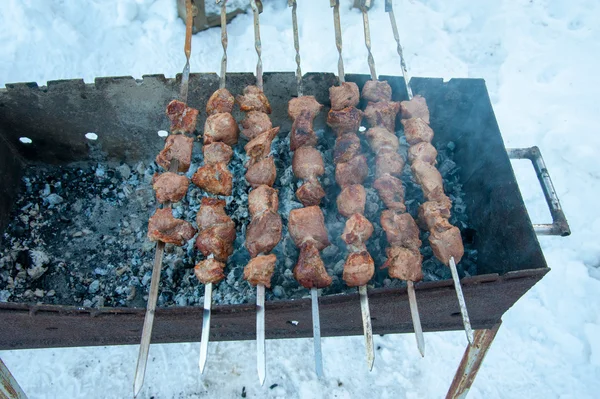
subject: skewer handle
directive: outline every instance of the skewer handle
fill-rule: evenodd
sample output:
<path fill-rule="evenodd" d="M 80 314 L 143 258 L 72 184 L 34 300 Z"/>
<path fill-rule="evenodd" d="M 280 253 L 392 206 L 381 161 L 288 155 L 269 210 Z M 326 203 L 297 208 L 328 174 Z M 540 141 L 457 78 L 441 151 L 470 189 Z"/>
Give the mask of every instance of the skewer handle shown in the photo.
<path fill-rule="evenodd" d="M 254 25 L 255 47 L 258 57 L 256 73 L 257 81 L 257 85 L 262 91 L 263 87 L 263 68 L 261 56 L 262 50 L 261 40 L 260 35 L 260 20 L 259 15 L 262 11 L 262 4 L 260 0 L 251 0 L 251 7 L 253 11 L 254 17 Z"/>
<path fill-rule="evenodd" d="M 469 344 L 472 345 L 474 341 L 473 331 L 471 327 L 470 319 L 468 313 L 459 277 L 454 258 L 450 257 L 449 263 L 456 291 L 461 313 L 466 335 L 468 340 Z"/>
<path fill-rule="evenodd" d="M 258 375 L 261 386 L 263 385 L 266 377 L 266 363 L 265 359 L 266 355 L 265 350 L 265 311 L 264 307 L 265 299 L 265 286 L 260 283 L 257 287 L 256 320 L 257 342 L 257 367 Z"/>
<path fill-rule="evenodd" d="M 345 75 L 342 54 L 342 38 L 340 17 L 339 10 L 339 0 L 330 0 L 330 6 L 333 7 L 333 16 L 334 22 L 335 36 L 336 46 L 339 54 L 338 65 L 338 77 L 340 84 L 345 82 Z"/>
<path fill-rule="evenodd" d="M 370 313 L 369 305 L 368 300 L 367 289 L 366 285 L 364 285 L 359 287 L 359 291 L 362 317 L 364 334 L 365 337 L 366 355 L 367 364 L 370 372 L 372 370 L 374 362 L 374 352 L 373 337 Z"/>
<path fill-rule="evenodd" d="M 422 328 L 420 318 L 413 281 L 407 281 L 407 289 L 408 293 L 410 310 L 418 348 L 420 353 L 423 358 L 424 356 L 425 346 Z"/>
<path fill-rule="evenodd" d="M 213 284 L 209 283 L 205 285 L 204 303 L 202 327 L 201 340 L 200 353 L 199 364 L 200 371 L 203 375 L 207 359 L 208 346 L 210 334 L 211 309 L 212 303 L 212 292 Z"/>
<path fill-rule="evenodd" d="M 312 313 L 313 327 L 314 355 L 315 355 L 315 369 L 317 377 L 322 378 L 324 375 L 323 370 L 323 366 L 321 344 L 320 320 L 319 311 L 318 296 L 318 292 L 317 288 L 312 287 L 311 290 Z"/>

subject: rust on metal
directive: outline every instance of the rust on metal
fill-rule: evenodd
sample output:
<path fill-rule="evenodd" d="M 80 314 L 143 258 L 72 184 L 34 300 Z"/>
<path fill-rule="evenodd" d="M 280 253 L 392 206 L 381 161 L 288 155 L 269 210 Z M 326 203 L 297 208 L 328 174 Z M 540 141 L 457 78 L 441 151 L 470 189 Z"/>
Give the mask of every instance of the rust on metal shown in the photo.
<path fill-rule="evenodd" d="M 23 391 L 2 360 L 0 358 L 0 399 L 27 399 L 27 397 Z"/>

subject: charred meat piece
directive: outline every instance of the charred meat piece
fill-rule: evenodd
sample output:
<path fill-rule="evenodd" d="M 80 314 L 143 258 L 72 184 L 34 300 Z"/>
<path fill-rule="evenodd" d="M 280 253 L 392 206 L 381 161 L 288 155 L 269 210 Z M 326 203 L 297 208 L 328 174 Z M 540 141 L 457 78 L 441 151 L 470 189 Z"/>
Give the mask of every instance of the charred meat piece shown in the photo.
<path fill-rule="evenodd" d="M 193 143 L 193 139 L 182 135 L 169 135 L 166 139 L 164 148 L 157 156 L 155 160 L 157 164 L 161 166 L 164 169 L 168 171 L 172 160 L 178 160 L 178 172 L 182 172 L 184 173 L 188 171 L 191 161 Z"/>
<path fill-rule="evenodd" d="M 450 209 L 452 204 L 449 198 L 445 197 L 437 201 L 427 201 L 420 205 L 418 213 L 418 218 L 420 226 L 425 230 L 429 230 L 433 229 L 437 226 L 448 227 L 450 226 L 448 220 L 451 215 Z"/>
<path fill-rule="evenodd" d="M 334 132 L 338 137 L 348 133 L 355 133 L 359 129 L 363 116 L 363 112 L 355 107 L 348 107 L 340 110 L 330 110 L 327 119 L 327 125 L 331 127 Z"/>
<path fill-rule="evenodd" d="M 233 155 L 233 151 L 230 146 L 222 142 L 215 142 L 204 146 L 203 147 L 204 160 L 206 164 L 223 163 L 227 164 L 231 159 Z"/>
<path fill-rule="evenodd" d="M 324 165 L 321 153 L 316 149 L 312 147 L 299 147 L 294 153 L 292 163 L 293 172 L 296 177 L 303 180 L 310 180 L 315 178 L 324 174 Z"/>
<path fill-rule="evenodd" d="M 194 268 L 194 272 L 197 278 L 201 283 L 206 284 L 213 283 L 217 283 L 222 280 L 225 276 L 223 272 L 225 267 L 225 263 L 219 261 L 213 258 L 198 262 Z"/>
<path fill-rule="evenodd" d="M 269 130 L 272 129 L 272 123 L 269 117 L 266 113 L 257 111 L 251 111 L 246 114 L 245 118 L 241 122 L 243 129 L 241 134 L 249 140 L 253 139 L 260 134 Z"/>
<path fill-rule="evenodd" d="M 370 102 L 391 101 L 392 95 L 392 90 L 389 84 L 385 81 L 373 80 L 369 80 L 364 84 L 362 91 L 362 98 Z"/>
<path fill-rule="evenodd" d="M 209 228 L 215 225 L 231 225 L 233 223 L 230 217 L 225 212 L 226 201 L 215 198 L 205 197 L 201 201 L 201 205 L 197 214 L 196 219 L 198 227 L 201 231 Z M 233 225 L 234 229 L 235 225 Z"/>
<path fill-rule="evenodd" d="M 225 88 L 219 89 L 212 94 L 207 103 L 206 110 L 208 115 L 211 115 L 219 113 L 231 113 L 234 106 L 235 100 L 232 94 Z"/>
<path fill-rule="evenodd" d="M 329 93 L 331 104 L 331 109 L 337 111 L 341 110 L 348 107 L 354 107 L 358 104 L 360 100 L 360 96 L 358 87 L 356 83 L 352 82 L 344 82 L 339 86 L 333 86 L 329 88 Z"/>
<path fill-rule="evenodd" d="M 349 287 L 361 286 L 367 284 L 374 274 L 374 262 L 369 253 L 365 250 L 358 252 L 350 253 L 344 265 L 343 274 L 343 279 Z"/>
<path fill-rule="evenodd" d="M 371 127 L 380 126 L 384 127 L 391 132 L 395 132 L 395 124 L 396 116 L 400 108 L 400 104 L 398 102 L 386 101 L 382 101 L 378 102 L 369 102 L 363 113 Z"/>
<path fill-rule="evenodd" d="M 171 208 L 164 208 L 162 209 L 157 209 L 154 215 L 149 219 L 148 228 L 148 237 L 150 241 L 160 241 L 180 246 L 182 246 L 189 240 L 193 238 L 196 233 L 196 229 L 189 222 L 179 219 L 174 218 L 172 214 Z"/>
<path fill-rule="evenodd" d="M 434 134 L 433 130 L 429 126 L 423 119 L 419 118 L 412 118 L 410 119 L 403 119 L 401 122 L 404 127 L 405 136 L 407 141 L 411 146 L 421 142 L 431 142 L 433 138 Z"/>
<path fill-rule="evenodd" d="M 246 86 L 243 91 L 243 95 L 236 96 L 236 101 L 239 103 L 241 111 L 246 112 L 253 111 L 257 111 L 269 114 L 271 113 L 271 107 L 267 98 L 263 91 L 256 86 Z"/>
<path fill-rule="evenodd" d="M 313 120 L 319 113 L 323 106 L 319 103 L 317 101 L 314 96 L 303 96 L 291 99 L 288 104 L 288 114 L 291 119 L 294 120 L 299 116 L 302 111 L 307 111 L 310 116 Z"/>
<path fill-rule="evenodd" d="M 152 181 L 154 189 L 156 193 L 156 198 L 159 203 L 174 202 L 179 202 L 184 197 L 188 190 L 189 182 L 186 176 L 180 175 L 170 172 L 166 172 L 161 174 L 155 174 Z"/>
<path fill-rule="evenodd" d="M 212 194 L 228 196 L 231 195 L 233 186 L 232 175 L 228 169 L 226 164 L 222 162 L 211 164 L 205 164 L 196 171 L 192 177 L 192 182 L 200 188 Z"/>
<path fill-rule="evenodd" d="M 319 251 L 330 245 L 322 211 L 318 206 L 311 206 L 292 210 L 289 215 L 288 225 L 289 233 L 297 247 L 301 247 L 304 242 L 312 240 Z"/>
<path fill-rule="evenodd" d="M 389 273 L 390 277 L 406 281 L 411 281 L 416 282 L 422 280 L 423 276 L 422 271 L 422 256 L 420 253 L 418 248 L 406 248 L 397 246 L 394 246 L 386 248 L 387 260 L 381 268 L 389 268 Z"/>
<path fill-rule="evenodd" d="M 252 217 L 256 216 L 266 211 L 277 212 L 279 204 L 278 197 L 278 191 L 275 189 L 266 185 L 261 185 L 251 191 L 248 196 L 249 212 Z"/>
<path fill-rule="evenodd" d="M 199 111 L 193 108 L 188 107 L 186 104 L 178 100 L 173 100 L 168 105 L 166 109 L 166 113 L 171 122 L 171 132 L 175 134 L 180 133 L 186 133 L 191 134 L 195 131 L 197 119 Z"/>
<path fill-rule="evenodd" d="M 316 244 L 310 240 L 301 245 L 298 261 L 293 271 L 295 279 L 305 288 L 323 288 L 329 286 L 332 281 L 325 268 L 323 261 L 320 256 L 319 251 Z"/>
<path fill-rule="evenodd" d="M 255 286 L 261 284 L 268 288 L 271 288 L 271 280 L 277 259 L 273 253 L 268 255 L 264 255 L 258 256 L 250 260 L 248 264 L 245 266 L 243 276 L 251 285 Z"/>
<path fill-rule="evenodd" d="M 263 159 L 252 165 L 248 168 L 245 177 L 248 183 L 254 188 L 260 185 L 265 184 L 269 186 L 273 185 L 276 179 L 276 173 L 277 173 L 273 157 L 269 157 Z"/>
<path fill-rule="evenodd" d="M 337 202 L 338 212 L 345 217 L 348 218 L 357 213 L 360 214 L 364 214 L 364 212 L 366 201 L 366 192 L 363 186 L 359 184 L 353 184 L 345 187 L 337 197 Z"/>
<path fill-rule="evenodd" d="M 399 178 L 401 175 L 405 164 L 404 160 L 400 154 L 395 152 L 385 152 L 377 154 L 376 159 L 376 178 L 379 178 L 388 175 L 394 176 Z"/>
<path fill-rule="evenodd" d="M 246 247 L 250 253 L 251 257 L 255 257 L 259 254 L 269 252 L 277 245 L 281 238 L 282 224 L 281 218 L 278 213 L 271 211 L 266 211 L 252 218 L 252 221 L 249 223 L 246 234 Z"/>
<path fill-rule="evenodd" d="M 354 133 L 350 133 L 337 137 L 334 148 L 334 163 L 344 163 L 349 161 L 361 153 L 361 145 L 359 137 Z"/>
<path fill-rule="evenodd" d="M 401 113 L 403 119 L 420 118 L 428 124 L 430 123 L 430 115 L 429 110 L 427 106 L 425 98 L 419 95 L 415 95 L 412 100 L 408 101 L 402 101 L 400 105 Z"/>
<path fill-rule="evenodd" d="M 453 226 L 450 228 L 443 231 L 432 230 L 429 239 L 431 247 L 436 258 L 449 267 L 449 261 L 450 257 L 454 257 L 455 263 L 459 263 L 464 253 L 464 247 L 460 231 L 457 227 Z"/>
<path fill-rule="evenodd" d="M 274 138 L 278 133 L 280 128 L 276 127 L 268 130 L 256 136 L 244 146 L 245 151 L 249 158 L 249 159 L 245 166 L 248 167 L 258 162 L 262 159 L 268 157 L 271 151 L 271 143 Z"/>
<path fill-rule="evenodd" d="M 388 243 L 392 246 L 399 246 L 407 248 L 412 248 L 417 250 L 421 247 L 421 242 L 419 238 L 419 229 L 415 221 L 409 213 L 399 213 L 389 209 L 383 211 L 380 218 L 380 222 L 382 227 L 386 233 Z"/>
<path fill-rule="evenodd" d="M 313 118 L 310 113 L 311 112 L 305 110 L 300 112 L 299 116 L 293 121 L 290 137 L 290 150 L 294 151 L 299 148 L 305 146 L 314 146 L 317 144 L 318 140 L 317 136 L 313 129 Z"/>
<path fill-rule="evenodd" d="M 374 181 L 373 186 L 377 191 L 380 197 L 388 209 L 396 210 L 404 213 L 406 209 L 404 202 L 404 189 L 401 180 L 391 175 L 385 175 L 379 178 Z"/>
<path fill-rule="evenodd" d="M 430 142 L 424 141 L 410 146 L 408 153 L 408 158 L 411 164 L 416 161 L 426 162 L 432 165 L 436 165 L 437 151 L 435 148 Z"/>
<path fill-rule="evenodd" d="M 342 189 L 349 185 L 356 184 L 362 184 L 368 175 L 368 168 L 366 158 L 364 155 L 360 155 L 353 158 L 348 163 L 338 163 L 336 166 L 335 177 L 338 184 Z"/>
<path fill-rule="evenodd" d="M 301 187 L 296 190 L 296 196 L 305 207 L 319 205 L 322 198 L 324 198 L 326 194 L 319 182 L 316 180 L 312 180 L 310 181 L 306 181 Z"/>
<path fill-rule="evenodd" d="M 421 185 L 425 198 L 430 201 L 442 200 L 445 197 L 442 177 L 436 167 L 428 163 L 419 161 L 415 161 L 411 167 L 416 182 Z"/>
<path fill-rule="evenodd" d="M 381 152 L 397 152 L 399 147 L 399 141 L 396 135 L 383 127 L 377 126 L 376 127 L 372 127 L 366 131 L 366 136 L 368 140 L 370 146 L 375 154 L 379 154 Z"/>
<path fill-rule="evenodd" d="M 344 230 L 341 236 L 342 240 L 349 246 L 351 251 L 355 248 L 364 248 L 364 244 L 371 236 L 373 232 L 373 227 L 371 223 L 367 218 L 360 214 L 357 213 L 353 215 L 346 221 Z"/>
<path fill-rule="evenodd" d="M 239 127 L 233 116 L 229 113 L 218 113 L 209 116 L 205 122 L 204 131 L 204 143 L 205 145 L 217 142 L 222 142 L 230 146 L 236 145 L 239 135 Z"/>
<path fill-rule="evenodd" d="M 196 247 L 206 256 L 213 254 L 216 259 L 224 262 L 233 252 L 233 245 L 236 235 L 235 224 L 225 212 L 225 201 L 212 198 L 203 198 L 201 206 L 198 212 L 196 220 L 199 230 L 199 234 L 196 240 Z"/>

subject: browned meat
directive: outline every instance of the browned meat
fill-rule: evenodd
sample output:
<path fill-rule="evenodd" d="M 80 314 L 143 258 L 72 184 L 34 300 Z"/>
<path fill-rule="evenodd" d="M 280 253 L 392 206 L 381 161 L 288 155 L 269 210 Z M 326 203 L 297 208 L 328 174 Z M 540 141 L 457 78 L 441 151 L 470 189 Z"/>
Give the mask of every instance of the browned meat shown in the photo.
<path fill-rule="evenodd" d="M 341 136 L 337 137 L 334 148 L 334 162 L 335 164 L 348 162 L 353 158 L 361 153 L 361 145 L 359 137 L 354 133 L 349 133 Z"/>
<path fill-rule="evenodd" d="M 344 230 L 341 236 L 342 240 L 349 246 L 351 251 L 357 248 L 365 248 L 364 244 L 371 236 L 373 232 L 373 227 L 370 221 L 364 216 L 358 213 L 354 214 L 346 221 Z"/>
<path fill-rule="evenodd" d="M 351 287 L 360 286 L 367 284 L 374 274 L 374 262 L 369 253 L 365 250 L 358 252 L 350 253 L 344 265 L 343 274 L 343 278 L 347 285 Z"/>
<path fill-rule="evenodd" d="M 339 86 L 333 86 L 329 88 L 329 92 L 331 104 L 331 109 L 338 111 L 344 108 L 349 107 L 354 107 L 358 104 L 360 100 L 360 96 L 358 86 L 353 82 L 344 82 Z"/>
<path fill-rule="evenodd" d="M 317 136 L 313 129 L 313 118 L 309 111 L 305 110 L 300 112 L 299 116 L 293 121 L 290 137 L 290 150 L 294 151 L 299 148 L 305 146 L 314 146 L 317 144 L 318 140 Z"/>
<path fill-rule="evenodd" d="M 324 217 L 321 209 L 317 206 L 311 206 L 292 210 L 289 214 L 288 226 L 289 232 L 297 247 L 301 247 L 304 242 L 312 240 L 319 251 L 327 247 L 330 243 L 324 221 Z"/>
<path fill-rule="evenodd" d="M 316 149 L 312 147 L 299 147 L 294 153 L 292 163 L 293 172 L 296 177 L 303 180 L 310 180 L 315 178 L 324 174 L 324 165 L 321 153 Z"/>
<path fill-rule="evenodd" d="M 414 145 L 411 145 L 408 151 L 408 158 L 411 164 L 417 160 L 428 163 L 432 165 L 436 164 L 437 151 L 433 145 L 429 142 L 425 141 L 426 142 L 420 142 Z"/>
<path fill-rule="evenodd" d="M 296 190 L 296 196 L 305 207 L 316 205 L 319 205 L 321 199 L 325 197 L 326 194 L 319 182 L 316 179 L 311 181 L 306 181 L 301 187 Z"/>
<path fill-rule="evenodd" d="M 383 127 L 377 126 L 371 128 L 367 130 L 366 135 L 370 146 L 372 150 L 375 154 L 379 154 L 381 152 L 397 152 L 399 147 L 399 141 L 396 135 Z"/>
<path fill-rule="evenodd" d="M 222 261 L 226 261 L 233 251 L 233 245 L 236 235 L 235 224 L 225 212 L 225 201 L 212 198 L 203 198 L 201 206 L 198 212 L 196 220 L 199 230 L 199 234 L 196 240 L 196 247 L 206 256 L 213 254 L 216 259 Z"/>
<path fill-rule="evenodd" d="M 442 177 L 436 167 L 428 163 L 416 161 L 412 164 L 411 168 L 416 182 L 421 185 L 425 198 L 430 201 L 440 200 L 445 197 Z"/>
<path fill-rule="evenodd" d="M 253 217 L 269 210 L 273 212 L 277 212 L 279 204 L 278 197 L 278 191 L 275 189 L 266 185 L 260 185 L 249 193 L 248 197 L 249 211 L 251 216 Z"/>
<path fill-rule="evenodd" d="M 406 209 L 404 202 L 404 189 L 401 180 L 390 175 L 385 175 L 379 178 L 374 181 L 373 186 L 378 192 L 381 199 L 388 209 L 396 210 L 404 213 Z"/>
<path fill-rule="evenodd" d="M 400 177 L 402 173 L 404 166 L 405 162 L 401 155 L 395 152 L 386 152 L 376 155 L 376 178 L 382 177 L 388 174 L 396 177 Z"/>
<path fill-rule="evenodd" d="M 241 111 L 245 112 L 252 111 L 256 111 L 263 112 L 267 114 L 271 114 L 271 107 L 267 98 L 261 89 L 256 86 L 246 86 L 243 91 L 243 95 L 237 95 L 235 100 L 239 103 Z"/>
<path fill-rule="evenodd" d="M 209 228 L 214 225 L 231 225 L 232 221 L 230 217 L 226 213 L 224 209 L 226 205 L 226 202 L 217 198 L 203 197 L 201 201 L 201 205 L 196 216 L 196 223 L 201 231 Z"/>
<path fill-rule="evenodd" d="M 388 243 L 392 246 L 399 246 L 407 248 L 412 248 L 417 250 L 421 247 L 421 242 L 419 238 L 419 229 L 415 221 L 409 213 L 399 213 L 389 209 L 383 211 L 380 218 L 380 222 L 382 227 L 386 233 Z"/>
<path fill-rule="evenodd" d="M 225 267 L 225 263 L 219 261 L 213 258 L 211 258 L 199 262 L 194 268 L 194 272 L 197 278 L 201 283 L 206 284 L 213 283 L 217 283 L 222 280 L 226 276 L 222 273 Z"/>
<path fill-rule="evenodd" d="M 248 226 L 246 236 L 246 247 L 250 253 L 251 257 L 255 257 L 259 254 L 263 253 L 267 253 L 273 249 L 281 239 L 282 225 L 281 219 L 278 213 L 271 211 L 267 211 L 252 218 L 252 220 Z"/>
<path fill-rule="evenodd" d="M 219 89 L 212 94 L 207 103 L 206 110 L 208 115 L 212 115 L 218 113 L 231 113 L 233 109 L 235 100 L 232 94 L 225 88 Z"/>
<path fill-rule="evenodd" d="M 189 184 L 189 181 L 186 176 L 180 175 L 170 172 L 166 172 L 161 174 L 155 174 L 152 181 L 154 189 L 156 193 L 156 198 L 159 203 L 172 202 L 178 202 L 184 197 L 187 192 Z"/>
<path fill-rule="evenodd" d="M 413 118 L 409 119 L 404 119 L 401 121 L 404 127 L 404 131 L 407 142 L 411 145 L 414 145 L 421 142 L 431 142 L 433 138 L 434 134 L 433 130 L 429 126 L 423 119 L 419 118 Z"/>
<path fill-rule="evenodd" d="M 419 208 L 418 216 L 419 224 L 426 230 L 430 230 L 437 226 L 449 227 L 448 219 L 451 217 L 450 209 L 452 204 L 449 198 L 445 197 L 438 201 L 428 201 L 423 203 Z"/>
<path fill-rule="evenodd" d="M 369 80 L 364 84 L 362 91 L 362 98 L 370 102 L 390 101 L 392 97 L 392 90 L 388 82 L 384 81 L 373 80 Z"/>
<path fill-rule="evenodd" d="M 239 127 L 233 116 L 229 113 L 218 113 L 209 116 L 205 122 L 204 131 L 204 143 L 205 145 L 217 142 L 222 142 L 230 146 L 236 145 L 239 135 Z"/>
<path fill-rule="evenodd" d="M 289 101 L 288 106 L 288 114 L 291 119 L 294 120 L 299 116 L 302 111 L 308 111 L 308 112 L 313 120 L 319 113 L 323 106 L 317 102 L 314 96 L 300 96 L 302 97 L 293 98 Z"/>
<path fill-rule="evenodd" d="M 227 196 L 231 195 L 233 186 L 232 175 L 228 169 L 226 164 L 222 162 L 211 164 L 205 164 L 196 171 L 192 177 L 192 181 L 195 185 L 208 192 L 214 194 Z"/>
<path fill-rule="evenodd" d="M 336 166 L 335 177 L 338 184 L 342 189 L 351 184 L 362 184 L 368 175 L 368 168 L 365 155 L 360 155 L 353 158 L 348 163 L 338 163 Z"/>
<path fill-rule="evenodd" d="M 422 96 L 416 94 L 411 101 L 401 101 L 401 113 L 403 119 L 418 118 L 422 118 L 428 125 L 430 122 L 430 116 L 426 101 Z"/>
<path fill-rule="evenodd" d="M 449 261 L 450 257 L 454 257 L 454 261 L 458 264 L 464 254 L 464 248 L 460 231 L 457 227 L 453 226 L 450 228 L 443 231 L 432 230 L 429 239 L 431 247 L 436 258 L 449 267 Z"/>
<path fill-rule="evenodd" d="M 363 112 L 355 107 L 348 107 L 337 111 L 333 109 L 329 111 L 327 119 L 327 125 L 331 127 L 334 132 L 338 137 L 347 133 L 355 133 L 359 129 L 363 116 Z"/>
<path fill-rule="evenodd" d="M 154 215 L 149 219 L 148 228 L 148 237 L 150 241 L 161 241 L 165 243 L 176 244 L 174 245 L 182 246 L 196 234 L 196 229 L 189 222 L 179 219 L 174 218 L 172 214 L 171 208 L 164 208 L 162 209 L 157 209 Z"/>
<path fill-rule="evenodd" d="M 396 116 L 400 108 L 400 104 L 398 102 L 386 101 L 382 101 L 378 102 L 369 102 L 363 113 L 371 127 L 380 126 L 384 127 L 391 132 L 395 132 L 395 124 Z"/>
<path fill-rule="evenodd" d="M 397 246 L 394 246 L 386 248 L 387 260 L 381 268 L 389 268 L 389 273 L 390 277 L 406 281 L 411 281 L 416 282 L 422 280 L 423 276 L 422 271 L 422 256 L 420 253 L 418 248 L 405 248 Z"/>
<path fill-rule="evenodd" d="M 271 151 L 271 143 L 274 138 L 278 133 L 280 128 L 276 127 L 268 130 L 256 136 L 244 146 L 247 156 L 248 154 L 249 159 L 245 166 L 248 167 L 265 158 L 268 157 Z"/>
<path fill-rule="evenodd" d="M 261 284 L 268 288 L 271 286 L 271 280 L 277 259 L 273 253 L 269 255 L 264 255 L 258 256 L 250 260 L 248 264 L 245 267 L 243 276 L 251 285 L 255 286 Z"/>
<path fill-rule="evenodd" d="M 265 184 L 269 186 L 273 185 L 276 179 L 276 173 L 277 173 L 273 158 L 269 157 L 263 159 L 249 167 L 245 175 L 247 182 L 254 188 L 262 184 Z"/>
<path fill-rule="evenodd" d="M 344 188 L 338 196 L 337 201 L 338 212 L 342 215 L 347 218 L 351 217 L 354 213 L 364 214 L 366 199 L 366 192 L 363 186 L 359 184 L 353 184 Z"/>
<path fill-rule="evenodd" d="M 323 261 L 319 255 L 319 251 L 314 242 L 308 241 L 301 245 L 298 261 L 293 271 L 295 279 L 297 280 L 299 284 L 306 288 L 323 288 L 329 286 L 332 281 L 325 268 Z"/>
<path fill-rule="evenodd" d="M 202 146 L 203 147 L 204 160 L 206 164 L 223 163 L 227 164 L 231 159 L 233 155 L 233 151 L 230 146 L 222 142 L 217 142 Z"/>
<path fill-rule="evenodd" d="M 241 122 L 243 128 L 241 134 L 249 140 L 253 139 L 260 134 L 272 128 L 272 123 L 269 117 L 266 113 L 257 111 L 251 111 L 246 114 L 245 118 Z"/>
<path fill-rule="evenodd" d="M 186 133 L 191 134 L 195 131 L 197 119 L 199 111 L 193 108 L 188 107 L 186 104 L 178 100 L 173 100 L 168 105 L 166 109 L 166 113 L 171 122 L 171 132 L 175 134 L 180 133 Z"/>
<path fill-rule="evenodd" d="M 169 170 L 170 166 L 172 160 L 178 160 L 178 172 L 187 172 L 190 165 L 193 146 L 193 139 L 182 135 L 169 135 L 166 139 L 164 148 L 157 156 L 155 160 L 157 164 L 161 166 L 164 170 Z"/>

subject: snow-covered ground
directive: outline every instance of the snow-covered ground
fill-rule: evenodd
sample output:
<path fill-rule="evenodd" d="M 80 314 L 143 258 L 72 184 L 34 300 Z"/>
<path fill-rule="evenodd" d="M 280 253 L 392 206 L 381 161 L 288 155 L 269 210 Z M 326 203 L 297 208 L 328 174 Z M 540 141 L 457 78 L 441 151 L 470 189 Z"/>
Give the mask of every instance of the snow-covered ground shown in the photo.
<path fill-rule="evenodd" d="M 485 77 L 507 147 L 540 145 L 573 231 L 569 238 L 540 238 L 551 272 L 506 313 L 503 325 L 470 392 L 470 398 L 591 398 L 600 396 L 600 219 L 595 202 L 600 195 L 600 164 L 599 105 L 600 3 L 593 0 L 501 0 L 490 2 L 463 0 L 396 0 L 395 7 L 410 72 L 412 76 Z M 161 398 L 228 397 L 269 397 L 304 398 L 397 397 L 418 398 L 443 397 L 450 383 L 466 344 L 463 332 L 426 334 L 427 356 L 420 359 L 412 334 L 375 337 L 377 349 L 374 372 L 366 372 L 362 337 L 323 339 L 326 380 L 320 383 L 314 378 L 311 340 L 268 341 L 268 377 L 264 388 L 257 385 L 254 342 L 212 343 L 207 376 L 201 380 L 197 369 L 198 344 L 152 345 L 143 396 Z M 10 82 L 81 78 L 92 83 L 93 77 L 163 73 L 171 77 L 182 70 L 184 25 L 176 16 L 175 0 L 37 0 L 1 0 L 0 11 L 0 86 Z M 30 398 L 121 398 L 130 396 L 138 346 L 2 351 L 0 355 Z M 303 71 L 335 71 L 337 59 L 328 0 L 298 0 Z M 264 67 L 265 71 L 295 71 L 290 11 L 283 0 L 269 0 L 261 17 Z M 377 0 L 370 16 L 376 65 L 380 74 L 399 74 L 399 65 L 383 0 Z M 346 72 L 368 73 L 360 13 L 349 9 L 350 0 L 343 0 L 342 15 Z M 229 27 L 229 67 L 231 71 L 253 71 L 256 63 L 250 14 L 237 17 Z M 192 71 L 219 71 L 221 52 L 218 28 L 197 34 L 193 40 Z M 513 163 L 533 222 L 547 222 L 550 216 L 530 165 L 524 161 Z"/>

